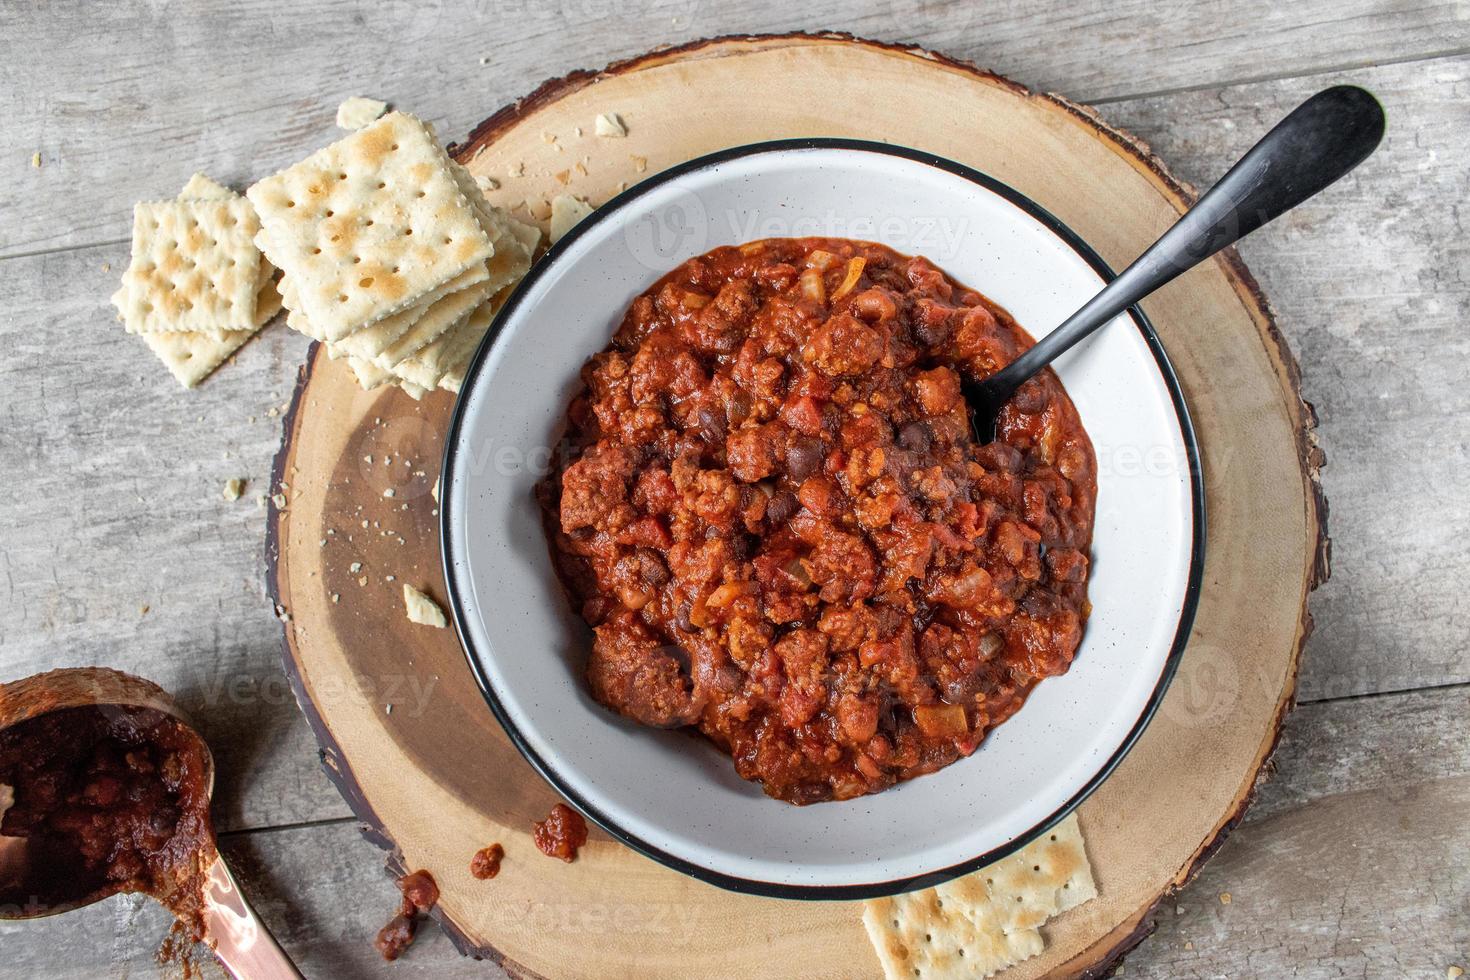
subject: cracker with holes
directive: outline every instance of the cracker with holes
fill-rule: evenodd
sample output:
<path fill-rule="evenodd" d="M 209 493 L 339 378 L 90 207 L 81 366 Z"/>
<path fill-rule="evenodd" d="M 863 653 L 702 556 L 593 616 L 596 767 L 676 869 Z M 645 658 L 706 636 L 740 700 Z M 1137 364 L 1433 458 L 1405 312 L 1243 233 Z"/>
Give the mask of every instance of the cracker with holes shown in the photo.
<path fill-rule="evenodd" d="M 256 298 L 261 255 L 253 240 L 260 227 L 247 200 L 236 197 L 137 203 L 135 207 L 131 259 L 116 300 L 129 332 L 249 330 L 256 326 Z"/>
<path fill-rule="evenodd" d="M 383 353 L 397 342 L 441 305 L 441 301 L 463 296 L 490 277 L 486 264 L 482 263 L 471 268 L 428 294 L 415 305 L 370 324 L 337 342 L 339 347 L 347 354 L 362 358 L 374 358 Z"/>
<path fill-rule="evenodd" d="M 376 365 L 386 370 L 394 370 L 396 365 L 422 350 L 466 320 L 473 311 L 492 296 L 489 284 L 483 282 L 475 286 L 446 296 L 437 302 L 397 341 L 372 360 Z"/>
<path fill-rule="evenodd" d="M 943 980 L 987 977 L 1043 951 L 1045 944 L 1039 928 L 1051 918 L 1097 896 L 1075 813 L 1023 849 L 981 870 L 930 889 L 865 902 L 863 920 L 888 980 Z"/>
<path fill-rule="evenodd" d="M 395 111 L 282 172 L 259 181 L 246 191 L 259 216 L 262 233 L 258 239 L 270 259 L 291 280 L 302 313 L 328 341 L 338 341 L 371 323 L 419 303 L 429 293 L 492 256 L 494 248 L 450 170 L 448 156 L 419 119 Z"/>
<path fill-rule="evenodd" d="M 194 387 L 240 348 L 243 344 L 281 310 L 282 302 L 275 278 L 276 270 L 262 254 L 252 278 L 255 301 L 254 323 L 246 329 L 225 329 L 214 323 L 196 320 L 167 324 L 168 329 L 140 331 L 140 335 L 173 376 L 186 388 Z M 198 201 L 235 201 L 248 205 L 244 198 L 200 173 L 196 173 L 188 181 L 176 200 L 182 204 Z M 143 279 L 125 272 L 122 285 L 112 299 L 121 320 L 136 303 L 134 288 Z"/>
<path fill-rule="evenodd" d="M 511 290 L 506 287 L 433 342 L 395 366 L 393 370 L 402 380 L 426 388 L 441 387 L 446 377 L 455 376 L 462 378 L 463 368 L 478 346 L 489 326 Z"/>
<path fill-rule="evenodd" d="M 256 322 L 258 327 L 269 321 L 281 308 L 281 298 L 275 278 L 276 269 L 263 254 L 257 276 Z M 183 201 L 194 199 L 244 199 L 240 195 L 203 174 L 195 172 L 179 194 L 176 200 Z"/>

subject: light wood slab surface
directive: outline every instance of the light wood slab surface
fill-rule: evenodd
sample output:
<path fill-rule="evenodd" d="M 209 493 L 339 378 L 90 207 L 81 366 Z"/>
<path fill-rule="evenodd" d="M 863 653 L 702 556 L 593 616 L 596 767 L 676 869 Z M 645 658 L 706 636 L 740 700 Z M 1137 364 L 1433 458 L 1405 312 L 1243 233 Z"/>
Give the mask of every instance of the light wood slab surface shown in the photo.
<path fill-rule="evenodd" d="M 326 778 L 279 669 L 279 627 L 263 595 L 261 491 L 305 340 L 274 326 L 199 390 L 185 393 L 113 319 L 106 300 L 125 261 L 130 203 L 170 196 L 197 169 L 241 186 L 333 138 L 332 112 L 345 95 L 375 94 L 421 113 L 452 138 L 544 78 L 694 37 L 731 32 L 829 28 L 932 47 L 1101 108 L 1104 118 L 1145 138 L 1181 177 L 1207 184 L 1262 128 L 1313 89 L 1344 79 L 1375 89 L 1391 115 L 1386 146 L 1346 185 L 1247 242 L 1241 252 L 1271 298 L 1320 414 L 1335 556 L 1333 577 L 1312 604 L 1318 627 L 1303 664 L 1301 700 L 1258 806 L 1126 966 L 1128 976 L 1442 976 L 1452 963 L 1470 968 L 1466 777 L 1470 774 L 1470 644 L 1466 640 L 1467 431 L 1470 295 L 1461 211 L 1469 190 L 1470 12 L 1462 2 L 1029 3 L 616 3 L 596 1 L 381 4 L 127 0 L 105 5 L 41 1 L 0 4 L 0 216 L 0 487 L 0 677 L 10 679 L 54 666 L 99 662 L 152 677 L 200 716 L 218 760 L 225 849 L 246 864 L 245 885 L 280 938 L 312 975 L 500 976 L 491 964 L 463 961 L 431 930 L 399 964 L 379 964 L 369 942 L 393 904 L 380 852 L 361 840 Z M 0 926 L 0 976 L 151 976 L 162 919 L 121 898 L 67 920 Z M 240 502 L 220 499 L 225 479 L 253 480 Z"/>

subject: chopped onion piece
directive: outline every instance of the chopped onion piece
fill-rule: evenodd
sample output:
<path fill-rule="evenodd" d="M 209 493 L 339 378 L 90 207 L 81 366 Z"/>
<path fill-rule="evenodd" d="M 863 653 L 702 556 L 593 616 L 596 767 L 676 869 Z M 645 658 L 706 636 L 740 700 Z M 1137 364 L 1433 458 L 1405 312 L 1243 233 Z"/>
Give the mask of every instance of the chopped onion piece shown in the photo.
<path fill-rule="evenodd" d="M 811 252 L 804 261 L 804 266 L 809 269 L 814 269 L 825 271 L 833 266 L 838 260 L 838 256 L 824 250 L 818 249 Z"/>
<path fill-rule="evenodd" d="M 800 274 L 800 285 L 804 297 L 822 305 L 826 305 L 826 291 L 822 272 L 817 269 L 807 269 Z"/>
<path fill-rule="evenodd" d="M 832 296 L 833 301 L 840 300 L 855 288 L 860 279 L 867 261 L 861 257 L 854 257 L 848 261 L 844 280 Z"/>

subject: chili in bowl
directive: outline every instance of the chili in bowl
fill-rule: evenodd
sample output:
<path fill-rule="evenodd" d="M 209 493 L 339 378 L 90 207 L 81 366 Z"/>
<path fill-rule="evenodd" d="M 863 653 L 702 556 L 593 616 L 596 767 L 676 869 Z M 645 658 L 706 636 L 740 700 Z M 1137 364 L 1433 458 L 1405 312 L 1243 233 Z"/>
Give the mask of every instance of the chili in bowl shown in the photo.
<path fill-rule="evenodd" d="M 1197 595 L 1204 526 L 1196 451 L 1186 409 L 1161 347 L 1141 313 L 1066 356 L 1013 399 L 990 446 L 972 444 L 958 379 L 995 372 L 1099 287 L 1108 270 L 1074 234 L 1014 190 L 950 162 L 873 143 L 811 140 L 738 148 L 670 170 L 605 205 L 553 249 L 511 299 L 469 373 L 447 442 L 442 513 L 446 574 L 456 624 L 487 701 L 525 756 L 575 805 L 615 836 L 671 866 L 728 888 L 792 897 L 849 898 L 925 886 L 996 859 L 1048 828 L 1098 786 L 1148 723 L 1183 648 Z"/>

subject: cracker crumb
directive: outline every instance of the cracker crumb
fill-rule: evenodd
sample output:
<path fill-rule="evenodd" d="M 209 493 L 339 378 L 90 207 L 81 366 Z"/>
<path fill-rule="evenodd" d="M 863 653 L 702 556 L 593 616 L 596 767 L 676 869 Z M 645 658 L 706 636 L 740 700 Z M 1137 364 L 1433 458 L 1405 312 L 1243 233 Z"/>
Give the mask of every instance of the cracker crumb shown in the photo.
<path fill-rule="evenodd" d="M 396 496 L 396 491 L 392 488 L 388 488 L 383 491 L 383 497 L 388 498 L 392 498 Z"/>
<path fill-rule="evenodd" d="M 110 262 L 104 262 L 101 266 L 101 271 L 105 273 L 111 272 L 112 267 Z"/>
<path fill-rule="evenodd" d="M 553 244 L 557 242 L 579 222 L 594 210 L 589 203 L 566 194 L 559 194 L 550 203 L 550 240 Z"/>
<path fill-rule="evenodd" d="M 42 155 L 38 150 L 32 155 L 31 164 L 33 167 L 38 169 L 42 167 Z"/>
<path fill-rule="evenodd" d="M 340 599 L 340 593 L 333 593 L 331 596 L 331 600 L 334 604 L 339 603 Z"/>
<path fill-rule="evenodd" d="M 362 566 L 362 562 L 353 562 L 349 567 L 349 573 L 356 574 L 361 571 Z"/>
<path fill-rule="evenodd" d="M 511 178 L 520 177 L 524 174 L 524 162 L 517 162 L 510 167 L 508 173 Z"/>
<path fill-rule="evenodd" d="M 407 618 L 412 622 L 441 629 L 447 627 L 447 620 L 441 607 L 424 593 L 405 583 L 402 588 Z"/>
<path fill-rule="evenodd" d="M 358 579 L 358 583 L 360 587 L 366 585 L 368 581 L 367 576 L 363 576 Z"/>
<path fill-rule="evenodd" d="M 561 185 L 565 186 L 570 181 L 570 172 L 566 170 L 555 172 L 554 177 Z"/>
<path fill-rule="evenodd" d="M 241 497 L 247 481 L 242 478 L 232 478 L 227 480 L 224 486 L 222 494 L 224 500 L 231 502 L 236 501 Z"/>
<path fill-rule="evenodd" d="M 147 615 L 149 612 L 151 607 L 147 604 L 140 605 L 140 615 Z"/>
<path fill-rule="evenodd" d="M 1457 980 L 1465 975 L 1465 970 L 1457 965 L 1449 965 L 1446 970 L 1446 976 L 1447 980 Z"/>
<path fill-rule="evenodd" d="M 476 182 L 482 191 L 489 191 L 498 189 L 500 185 L 499 181 L 492 177 L 486 176 L 476 176 Z"/>
<path fill-rule="evenodd" d="M 636 155 L 630 155 L 630 159 L 634 164 L 636 172 L 641 173 L 645 172 L 647 168 L 647 157 Z"/>
<path fill-rule="evenodd" d="M 598 115 L 595 120 L 594 127 L 596 134 L 601 137 L 610 138 L 621 138 L 627 136 L 627 128 L 617 113 L 604 113 Z"/>
<path fill-rule="evenodd" d="M 1194 948 L 1194 944 L 1190 941 L 1185 941 L 1183 948 L 1187 951 L 1192 951 Z"/>
<path fill-rule="evenodd" d="M 385 581 L 391 583 L 396 581 L 396 577 L 397 576 L 390 574 L 385 577 Z"/>
<path fill-rule="evenodd" d="M 381 100 L 360 96 L 353 96 L 343 101 L 336 110 L 336 125 L 341 129 L 353 131 L 361 129 L 370 124 L 383 115 L 387 108 L 387 103 Z"/>
<path fill-rule="evenodd" d="M 1224 892 L 1219 895 L 1219 900 L 1222 905 L 1230 905 L 1232 901 L 1232 895 L 1228 892 Z"/>
<path fill-rule="evenodd" d="M 284 493 L 276 493 L 271 496 L 271 500 L 278 510 L 284 510 L 287 506 L 287 499 Z"/>

